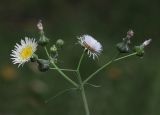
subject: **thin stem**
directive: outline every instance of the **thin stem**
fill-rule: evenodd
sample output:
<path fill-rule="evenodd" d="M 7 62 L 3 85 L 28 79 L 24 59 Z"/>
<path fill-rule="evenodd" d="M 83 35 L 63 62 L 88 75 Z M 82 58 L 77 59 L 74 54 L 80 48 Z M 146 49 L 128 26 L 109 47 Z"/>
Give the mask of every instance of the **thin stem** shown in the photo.
<path fill-rule="evenodd" d="M 47 103 L 52 100 L 61 95 L 67 92 L 72 90 L 76 90 L 78 88 L 70 88 L 66 89 L 57 93 L 57 94 L 53 96 L 44 102 Z"/>
<path fill-rule="evenodd" d="M 65 71 L 76 72 L 78 70 L 68 69 L 60 69 L 61 71 Z M 49 69 L 56 70 L 56 68 L 55 68 L 51 68 Z"/>
<path fill-rule="evenodd" d="M 114 60 L 114 62 L 121 60 L 125 58 L 133 56 L 137 54 L 137 52 L 135 52 L 130 54 L 129 54 L 125 56 L 123 56 Z"/>
<path fill-rule="evenodd" d="M 49 59 L 50 59 L 50 56 L 48 51 L 46 47 L 44 47 L 44 48 Z"/>
<path fill-rule="evenodd" d="M 138 53 L 134 52 L 136 53 L 132 53 L 125 56 L 119 57 L 121 58 L 113 59 L 98 69 L 87 78 L 84 80 L 83 84 L 87 83 L 90 79 L 102 70 L 106 67 L 108 66 L 113 62 L 115 62 L 129 57 L 136 55 Z"/>
<path fill-rule="evenodd" d="M 88 85 L 92 87 L 98 88 L 102 86 L 99 85 L 91 84 L 92 83 L 87 83 L 83 85 Z"/>
<path fill-rule="evenodd" d="M 54 62 L 54 61 L 50 56 L 46 47 L 44 47 L 47 55 L 51 63 L 60 74 L 70 83 L 76 87 L 79 87 L 77 83 L 72 80 L 64 73 L 63 73 L 62 69 L 61 71 L 60 69 Z"/>
<path fill-rule="evenodd" d="M 79 71 L 81 63 L 83 59 L 85 51 L 85 48 L 81 56 L 78 64 L 77 69 Z"/>

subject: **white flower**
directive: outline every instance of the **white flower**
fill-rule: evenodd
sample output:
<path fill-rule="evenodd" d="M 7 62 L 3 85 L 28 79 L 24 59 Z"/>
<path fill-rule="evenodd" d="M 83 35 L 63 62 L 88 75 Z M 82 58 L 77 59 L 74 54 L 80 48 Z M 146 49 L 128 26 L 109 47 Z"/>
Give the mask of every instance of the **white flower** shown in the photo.
<path fill-rule="evenodd" d="M 35 39 L 31 39 L 27 37 L 25 37 L 25 40 L 21 40 L 21 44 L 19 45 L 20 44 L 16 43 L 14 50 L 12 50 L 12 55 L 11 53 L 12 58 L 11 59 L 13 60 L 13 64 L 19 64 L 18 67 L 21 65 L 22 65 L 26 62 L 29 61 L 32 56 L 36 50 L 37 48 L 37 41 L 36 43 Z"/>
<path fill-rule="evenodd" d="M 97 58 L 100 53 L 101 53 L 102 49 L 102 45 L 96 40 L 91 36 L 89 35 L 84 35 L 78 38 L 79 39 L 79 43 L 88 51 L 88 55 L 90 56 L 94 56 L 93 57 L 94 60 L 96 56 Z"/>
<path fill-rule="evenodd" d="M 147 39 L 149 40 L 145 40 L 142 45 L 145 46 L 149 45 L 151 43 L 152 39 Z"/>

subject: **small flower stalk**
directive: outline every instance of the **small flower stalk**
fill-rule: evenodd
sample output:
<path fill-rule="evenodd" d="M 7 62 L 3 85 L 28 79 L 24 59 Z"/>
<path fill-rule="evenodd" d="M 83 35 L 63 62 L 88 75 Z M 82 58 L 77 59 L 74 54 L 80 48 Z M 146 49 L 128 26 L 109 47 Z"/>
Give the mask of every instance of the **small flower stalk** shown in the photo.
<path fill-rule="evenodd" d="M 16 43 L 16 44 L 13 50 L 12 49 L 11 57 L 13 64 L 18 64 L 18 67 L 22 66 L 26 63 L 30 61 L 36 63 L 37 67 L 40 72 L 46 72 L 50 70 L 54 70 L 58 72 L 72 87 L 73 88 L 66 89 L 57 94 L 56 96 L 64 93 L 65 92 L 72 90 L 79 90 L 81 93 L 82 98 L 84 106 L 85 114 L 86 115 L 90 115 L 89 106 L 87 101 L 87 97 L 85 93 L 85 85 L 90 84 L 90 83 L 87 82 L 92 79 L 95 76 L 101 71 L 111 64 L 111 63 L 116 62 L 129 57 L 137 55 L 138 56 L 142 57 L 144 54 L 144 48 L 150 44 L 152 40 L 150 39 L 146 40 L 140 45 L 133 48 L 133 52 L 130 47 L 131 42 L 131 38 L 135 35 L 134 34 L 133 30 L 129 30 L 127 33 L 126 37 L 123 38 L 121 43 L 120 41 L 116 46 L 118 50 L 119 53 L 124 53 L 127 55 L 121 56 L 117 55 L 119 56 L 113 58 L 109 61 L 105 63 L 95 71 L 83 80 L 82 79 L 82 75 L 84 74 L 81 74 L 80 70 L 85 53 L 94 59 L 99 58 L 99 57 L 103 50 L 103 48 L 100 42 L 90 35 L 86 34 L 79 37 L 78 38 L 78 43 L 82 46 L 84 50 L 80 58 L 76 69 L 68 69 L 60 68 L 58 64 L 59 56 L 58 54 L 64 45 L 65 42 L 61 39 L 59 39 L 49 47 L 49 51 L 46 47 L 46 45 L 49 45 L 49 39 L 45 36 L 43 28 L 42 21 L 39 21 L 37 25 L 38 30 L 40 34 L 40 38 L 37 42 L 35 38 L 31 38 L 25 37 L 26 38 L 19 43 L 20 44 Z M 40 48 L 44 48 L 44 50 L 47 56 L 47 59 L 42 57 L 38 56 L 37 47 L 38 45 L 43 46 Z M 76 73 L 78 80 L 78 82 L 71 79 L 72 77 L 68 76 L 65 72 L 72 72 Z M 94 85 L 91 84 L 91 86 L 96 86 Z M 128 54 L 125 53 L 130 53 Z"/>

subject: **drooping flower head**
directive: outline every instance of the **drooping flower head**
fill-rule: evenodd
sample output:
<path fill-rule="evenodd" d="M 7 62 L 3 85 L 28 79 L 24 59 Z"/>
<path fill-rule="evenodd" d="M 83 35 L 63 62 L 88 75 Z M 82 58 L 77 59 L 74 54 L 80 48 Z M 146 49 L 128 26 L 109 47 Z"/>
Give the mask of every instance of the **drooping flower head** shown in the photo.
<path fill-rule="evenodd" d="M 13 60 L 13 64 L 19 64 L 18 67 L 21 65 L 22 65 L 26 62 L 28 62 L 36 50 L 37 48 L 37 41 L 36 43 L 35 39 L 30 39 L 32 38 L 25 37 L 25 40 L 21 40 L 21 44 L 16 43 L 14 50 L 12 50 L 12 55 L 11 53 L 12 58 L 11 59 Z"/>
<path fill-rule="evenodd" d="M 102 51 L 102 45 L 95 39 L 91 36 L 89 35 L 84 35 L 78 38 L 79 41 L 78 42 L 87 50 L 88 54 L 91 58 L 92 55 L 94 60 L 96 56 L 97 58 L 98 56 Z"/>

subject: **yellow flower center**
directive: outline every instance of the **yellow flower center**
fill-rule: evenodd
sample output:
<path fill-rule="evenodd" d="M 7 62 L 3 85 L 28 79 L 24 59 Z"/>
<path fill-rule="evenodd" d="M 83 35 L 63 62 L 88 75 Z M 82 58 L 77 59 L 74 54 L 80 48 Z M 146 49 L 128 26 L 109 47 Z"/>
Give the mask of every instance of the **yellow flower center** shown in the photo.
<path fill-rule="evenodd" d="M 26 46 L 28 47 L 23 48 L 21 52 L 20 53 L 21 58 L 25 60 L 26 59 L 30 58 L 32 56 L 33 52 L 33 48 L 30 46 Z"/>

